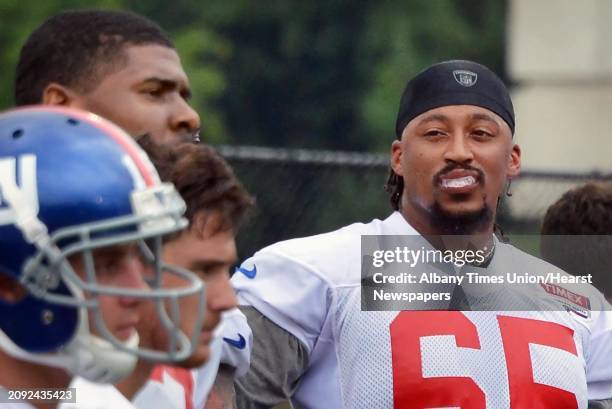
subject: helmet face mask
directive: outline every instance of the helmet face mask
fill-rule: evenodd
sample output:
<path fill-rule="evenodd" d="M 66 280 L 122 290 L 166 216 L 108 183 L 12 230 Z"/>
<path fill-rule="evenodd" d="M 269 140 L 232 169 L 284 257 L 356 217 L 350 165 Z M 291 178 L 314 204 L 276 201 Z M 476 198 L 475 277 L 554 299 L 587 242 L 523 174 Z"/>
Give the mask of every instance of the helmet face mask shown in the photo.
<path fill-rule="evenodd" d="M 138 357 L 160 362 L 182 361 L 192 354 L 201 330 L 205 302 L 203 283 L 196 275 L 186 270 L 165 264 L 161 259 L 162 236 L 182 231 L 188 223 L 182 216 L 185 204 L 171 184 L 162 184 L 147 157 L 127 135 L 109 123 L 91 114 L 55 108 L 27 108 L 0 115 L 0 272 L 11 277 L 26 289 L 26 296 L 14 304 L 0 300 L 0 347 L 17 358 L 63 368 L 74 374 L 98 381 L 113 382 L 130 373 Z M 123 342 L 116 337 L 107 324 L 100 307 L 100 297 L 128 297 L 154 303 L 161 325 L 171 335 L 167 350 L 153 350 L 139 347 L 136 333 Z M 95 269 L 94 254 L 95 250 L 130 245 L 141 251 L 141 259 L 151 273 L 146 288 L 132 288 L 101 283 Z M 180 328 L 179 298 L 196 295 L 202 311 L 191 334 L 184 334 Z M 185 287 L 163 289 L 163 274 L 176 274 L 184 280 Z M 81 270 L 76 272 L 69 260 L 80 260 Z M 20 138 L 6 138 L 6 133 L 13 134 L 17 132 Z"/>

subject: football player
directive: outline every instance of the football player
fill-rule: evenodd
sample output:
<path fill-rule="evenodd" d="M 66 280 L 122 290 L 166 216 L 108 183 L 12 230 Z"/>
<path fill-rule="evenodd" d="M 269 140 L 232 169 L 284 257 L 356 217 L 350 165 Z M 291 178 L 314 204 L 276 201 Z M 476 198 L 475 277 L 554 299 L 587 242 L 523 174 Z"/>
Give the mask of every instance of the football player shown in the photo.
<path fill-rule="evenodd" d="M 482 258 L 465 269 L 478 269 L 483 276 L 512 270 L 536 275 L 554 271 L 561 277 L 570 277 L 553 266 L 500 241 L 493 235 L 497 205 L 508 181 L 520 174 L 521 150 L 513 141 L 515 121 L 512 103 L 505 85 L 491 70 L 474 62 L 455 60 L 432 65 L 409 81 L 402 96 L 396 124 L 396 139 L 391 145 L 391 171 L 387 186 L 394 212 L 387 219 L 349 225 L 331 233 L 285 241 L 265 248 L 243 263 L 231 280 L 253 332 L 251 367 L 246 376 L 236 380 L 239 408 L 269 408 L 288 398 L 300 408 L 448 408 L 542 409 L 612 407 L 612 316 L 609 305 L 593 287 L 586 285 L 577 294 L 561 286 L 525 286 L 526 293 L 508 293 L 522 302 L 517 309 L 467 311 L 479 307 L 475 294 L 465 294 L 461 286 L 451 287 L 452 301 L 438 310 L 404 311 L 392 310 L 362 311 L 363 296 L 369 288 L 362 286 L 362 236 L 410 235 L 435 251 L 446 248 L 436 235 L 460 235 L 458 246 L 473 239 Z M 457 269 L 457 264 L 440 262 L 437 266 L 449 276 L 460 275 L 469 270 Z M 548 307 L 529 310 L 529 304 Z M 493 287 L 505 292 L 506 286 Z"/>
<path fill-rule="evenodd" d="M 145 154 L 130 137 L 119 128 L 96 115 L 70 109 L 50 107 L 28 107 L 0 114 L 0 367 L 0 391 L 4 402 L 35 399 L 39 408 L 52 399 L 71 398 L 63 392 L 74 375 L 96 382 L 112 383 L 128 375 L 140 356 L 166 362 L 181 361 L 192 355 L 198 342 L 202 320 L 200 316 L 191 333 L 182 332 L 180 324 L 180 305 L 175 314 L 169 314 L 162 308 L 157 309 L 158 319 L 166 323 L 167 336 L 176 341 L 164 349 L 144 348 L 139 345 L 137 326 L 144 317 L 139 309 L 143 302 L 153 302 L 157 305 L 182 302 L 183 297 L 194 297 L 204 304 L 204 285 L 194 273 L 162 262 L 160 249 L 163 236 L 181 233 L 187 225 L 184 202 L 171 184 L 163 183 Z M 34 391 L 46 388 L 60 388 L 64 396 L 32 396 L 14 394 L 17 390 L 26 388 Z M 182 286 L 166 290 L 160 285 L 170 276 L 181 280 Z"/>
<path fill-rule="evenodd" d="M 221 338 L 215 335 L 221 321 L 221 314 L 236 306 L 234 292 L 229 283 L 229 270 L 236 262 L 235 234 L 247 211 L 253 204 L 253 200 L 235 177 L 230 167 L 212 148 L 200 145 L 182 144 L 175 147 L 159 146 L 143 137 L 141 144 L 158 170 L 162 180 L 174 184 L 187 205 L 186 215 L 190 223 L 188 229 L 166 239 L 163 249 L 163 259 L 196 273 L 206 285 L 207 293 L 205 309 L 199 306 L 195 297 L 183 298 L 181 306 L 184 318 L 181 324 L 185 331 L 190 331 L 198 314 L 205 310 L 203 330 L 199 344 L 191 356 L 174 367 L 157 365 L 153 362 L 141 360 L 136 370 L 119 385 L 119 389 L 140 408 L 160 407 L 171 408 L 202 408 L 206 402 L 208 391 L 215 377 L 221 348 Z M 149 303 L 142 306 L 141 310 L 145 318 L 139 328 L 142 344 L 158 349 L 164 349 L 168 341 L 166 332 L 156 318 L 153 306 Z M 181 281 L 174 277 L 168 277 L 164 286 L 170 288 L 182 285 Z M 148 377 L 152 377 L 150 381 L 141 389 Z"/>

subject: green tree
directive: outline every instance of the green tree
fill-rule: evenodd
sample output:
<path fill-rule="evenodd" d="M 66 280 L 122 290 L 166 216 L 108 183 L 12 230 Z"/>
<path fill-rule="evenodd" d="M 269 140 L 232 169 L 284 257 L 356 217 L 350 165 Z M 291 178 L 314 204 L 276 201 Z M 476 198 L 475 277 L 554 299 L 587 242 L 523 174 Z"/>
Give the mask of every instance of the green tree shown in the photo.
<path fill-rule="evenodd" d="M 395 120 L 399 101 L 407 80 L 432 63 L 450 59 L 470 59 L 484 64 L 505 78 L 505 24 L 506 2 L 495 0 L 470 0 L 466 1 L 438 0 L 434 1 L 422 0 L 400 1 L 381 1 L 375 11 L 370 15 L 366 38 L 362 46 L 362 61 L 367 61 L 371 66 L 372 83 L 361 100 L 359 117 L 363 120 L 357 137 L 370 141 L 369 147 L 384 152 L 388 151 L 389 142 L 394 139 Z"/>

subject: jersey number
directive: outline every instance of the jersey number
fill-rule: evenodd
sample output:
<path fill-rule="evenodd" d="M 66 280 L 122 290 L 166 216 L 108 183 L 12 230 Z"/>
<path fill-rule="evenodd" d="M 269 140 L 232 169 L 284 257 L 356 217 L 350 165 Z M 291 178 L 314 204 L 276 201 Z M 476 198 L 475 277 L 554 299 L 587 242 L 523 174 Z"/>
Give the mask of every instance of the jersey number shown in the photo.
<path fill-rule="evenodd" d="M 423 377 L 420 337 L 450 335 L 455 337 L 457 347 L 465 348 L 480 349 L 480 343 L 476 327 L 465 315 L 458 311 L 406 311 L 399 313 L 390 326 L 392 352 L 393 374 L 394 409 L 456 407 L 463 409 L 486 409 L 485 393 L 470 377 Z M 573 393 L 557 388 L 537 383 L 533 379 L 533 371 L 529 348 L 530 343 L 561 349 L 577 355 L 576 347 L 573 338 L 573 330 L 555 323 L 530 319 L 504 316 L 498 316 L 497 320 L 499 324 L 507 366 L 511 409 L 539 409 L 550 408 L 563 409 L 578 408 L 576 397 Z"/>

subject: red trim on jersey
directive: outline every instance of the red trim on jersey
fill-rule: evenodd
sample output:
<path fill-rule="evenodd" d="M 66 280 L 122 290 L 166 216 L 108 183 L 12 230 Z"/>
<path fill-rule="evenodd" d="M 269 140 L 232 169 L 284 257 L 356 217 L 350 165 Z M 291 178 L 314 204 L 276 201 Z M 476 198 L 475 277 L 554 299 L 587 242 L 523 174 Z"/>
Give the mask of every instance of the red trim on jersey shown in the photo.
<path fill-rule="evenodd" d="M 158 382 L 164 384 L 164 373 L 176 381 L 183 386 L 185 403 L 185 409 L 193 409 L 193 395 L 194 387 L 193 378 L 190 370 L 183 368 L 162 365 L 158 365 L 153 370 L 151 374 L 150 379 Z"/>
<path fill-rule="evenodd" d="M 137 168 L 140 172 L 144 180 L 147 187 L 151 187 L 155 185 L 155 179 L 144 162 L 136 144 L 123 130 L 109 121 L 97 115 L 90 112 L 63 107 L 48 105 L 33 105 L 14 109 L 11 111 L 27 111 L 54 112 L 72 116 L 89 123 L 103 131 L 120 145 L 124 149 L 135 164 Z"/>
<path fill-rule="evenodd" d="M 548 293 L 565 299 L 574 304 L 586 309 L 591 309 L 590 302 L 588 297 L 572 292 L 564 288 L 554 284 L 540 283 L 541 287 Z"/>

